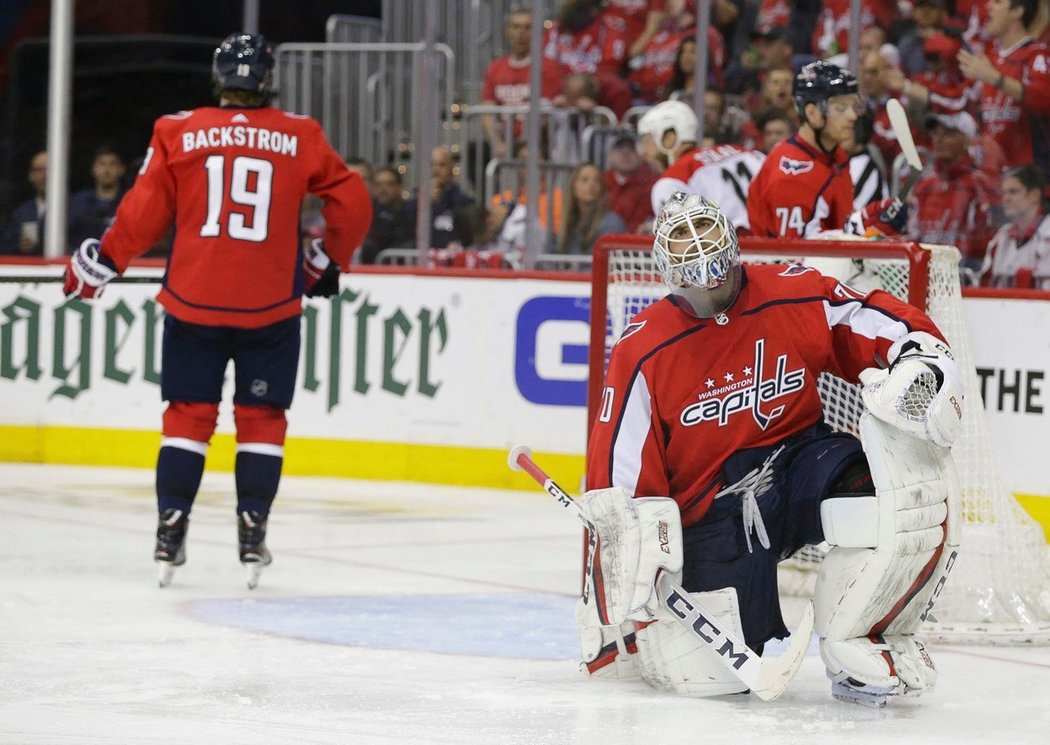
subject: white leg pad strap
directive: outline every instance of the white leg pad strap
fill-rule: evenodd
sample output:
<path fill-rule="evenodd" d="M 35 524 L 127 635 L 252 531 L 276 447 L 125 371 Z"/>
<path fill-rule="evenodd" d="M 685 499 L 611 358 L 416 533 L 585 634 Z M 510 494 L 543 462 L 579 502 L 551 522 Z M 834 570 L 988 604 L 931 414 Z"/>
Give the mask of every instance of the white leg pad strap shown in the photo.
<path fill-rule="evenodd" d="M 933 603 L 957 553 L 960 491 L 950 451 L 901 431 L 867 413 L 860 419 L 861 438 L 877 492 L 874 499 L 856 498 L 858 505 L 846 505 L 847 499 L 828 499 L 821 509 L 824 532 L 832 546 L 821 568 L 815 595 L 815 628 L 822 638 L 821 653 L 833 679 L 847 679 L 894 693 L 918 692 L 931 686 L 937 677 L 928 656 L 911 639 Z"/>
<path fill-rule="evenodd" d="M 634 623 L 629 621 L 617 626 L 602 626 L 597 623 L 597 617 L 592 606 L 581 599 L 577 604 L 575 612 L 580 635 L 582 663 L 580 667 L 593 678 L 611 680 L 636 680 L 640 677 L 635 662 L 637 651 L 634 630 Z"/>
<path fill-rule="evenodd" d="M 636 624 L 635 639 L 637 650 L 635 662 L 642 679 L 652 687 L 694 697 L 716 696 L 746 691 L 747 687 L 718 660 L 716 652 L 700 643 L 698 639 L 672 617 L 669 611 L 662 607 L 657 609 L 654 622 Z M 708 592 L 688 594 L 740 638 L 743 634 L 736 591 L 732 587 Z"/>

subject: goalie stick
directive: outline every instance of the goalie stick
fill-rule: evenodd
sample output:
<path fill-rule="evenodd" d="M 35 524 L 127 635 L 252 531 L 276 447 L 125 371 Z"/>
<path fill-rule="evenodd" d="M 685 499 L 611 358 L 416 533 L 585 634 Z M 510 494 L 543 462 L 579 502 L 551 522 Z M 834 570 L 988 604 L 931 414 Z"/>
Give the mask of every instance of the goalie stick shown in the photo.
<path fill-rule="evenodd" d="M 773 701 L 781 695 L 797 672 L 808 649 L 813 629 L 814 615 L 812 603 L 807 603 L 798 627 L 792 635 L 787 651 L 775 658 L 764 658 L 757 654 L 705 609 L 666 572 L 660 571 L 656 583 L 657 593 L 661 603 L 681 625 L 688 629 L 701 644 L 713 651 L 720 662 L 762 700 Z M 525 471 L 553 497 L 566 508 L 573 510 L 593 536 L 597 533 L 577 502 L 544 472 L 531 458 L 531 449 L 520 445 L 510 449 L 507 462 L 512 470 Z"/>

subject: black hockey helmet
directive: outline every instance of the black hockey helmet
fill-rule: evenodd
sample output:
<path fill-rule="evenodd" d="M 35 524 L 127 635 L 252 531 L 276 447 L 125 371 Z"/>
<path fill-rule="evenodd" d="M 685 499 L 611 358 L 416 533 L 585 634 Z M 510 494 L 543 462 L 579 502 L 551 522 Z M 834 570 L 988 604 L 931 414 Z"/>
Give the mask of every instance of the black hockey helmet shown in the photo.
<path fill-rule="evenodd" d="M 275 62 L 269 42 L 260 34 L 235 33 L 226 37 L 216 49 L 213 56 L 212 77 L 216 91 L 227 89 L 248 91 L 266 94 L 271 92 L 274 66 Z"/>
<path fill-rule="evenodd" d="M 819 60 L 804 66 L 794 78 L 792 93 L 798 113 L 805 119 L 804 110 L 807 103 L 814 103 L 823 106 L 828 99 L 837 96 L 858 93 L 858 83 L 856 78 L 851 72 L 834 64 Z"/>

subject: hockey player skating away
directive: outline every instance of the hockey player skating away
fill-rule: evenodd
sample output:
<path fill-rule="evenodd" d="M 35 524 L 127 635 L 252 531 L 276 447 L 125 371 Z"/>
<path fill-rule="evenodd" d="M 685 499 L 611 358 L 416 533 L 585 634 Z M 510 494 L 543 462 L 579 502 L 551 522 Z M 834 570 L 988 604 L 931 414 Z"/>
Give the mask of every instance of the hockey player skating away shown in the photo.
<path fill-rule="evenodd" d="M 248 587 L 255 587 L 259 569 L 272 561 L 265 542 L 268 517 L 282 470 L 287 408 L 291 405 L 299 355 L 301 296 L 332 295 L 338 291 L 338 276 L 367 232 L 371 217 L 369 194 L 359 176 L 346 168 L 315 120 L 270 108 L 273 55 L 262 35 L 233 34 L 214 53 L 213 78 L 220 104 L 158 118 L 146 157 L 133 188 L 124 197 L 113 224 L 100 240 L 86 240 L 72 256 L 65 278 L 66 295 L 89 299 L 160 239 L 174 221 L 175 239 L 159 299 L 166 311 L 162 348 L 161 395 L 166 402 L 156 477 L 159 518 L 154 558 L 160 564 L 160 586 L 169 583 L 174 568 L 185 563 L 188 519 L 201 480 L 208 443 L 215 428 L 225 368 L 233 360 L 235 385 L 233 411 L 238 436 L 235 470 L 239 556 L 248 569 Z M 298 210 L 307 191 L 323 199 L 326 235 L 304 251 L 300 243 Z"/>
<path fill-rule="evenodd" d="M 857 235 L 867 235 L 870 229 L 889 235 L 901 233 L 907 227 L 907 206 L 895 197 L 873 203 L 861 210 L 853 210 L 854 190 L 849 168 L 849 156 L 840 145 L 853 139 L 855 122 L 863 107 L 856 78 L 850 72 L 831 63 L 819 61 L 806 65 L 795 77 L 793 95 L 801 123 L 798 133 L 773 147 L 752 183 L 746 200 L 752 235 L 767 237 L 787 236 L 811 238 L 825 231 L 843 231 Z"/>
<path fill-rule="evenodd" d="M 748 229 L 747 205 L 749 185 L 761 167 L 765 156 L 761 152 L 744 149 L 730 143 L 708 147 L 697 147 L 699 125 L 695 112 L 684 102 L 671 100 L 657 104 L 644 114 L 638 122 L 639 145 L 645 158 L 664 167 L 664 171 L 651 190 L 653 214 L 658 215 L 664 203 L 676 191 L 703 195 L 718 206 L 737 229 Z"/>
<path fill-rule="evenodd" d="M 636 670 L 651 685 L 701 697 L 744 689 L 708 647 L 700 647 L 648 594 L 658 567 L 681 572 L 681 585 L 704 607 L 758 652 L 767 641 L 787 635 L 777 595 L 777 564 L 803 546 L 827 541 L 832 547 L 822 567 L 814 601 L 821 650 L 834 696 L 881 706 L 889 696 L 923 693 L 935 684 L 937 671 L 915 634 L 956 556 L 959 491 L 949 448 L 961 424 L 962 392 L 957 367 L 940 332 L 925 314 L 880 290 L 865 294 L 802 265 L 741 265 L 737 235 L 720 209 L 699 196 L 675 194 L 657 218 L 654 260 L 672 292 L 634 317 L 612 349 L 599 415 L 593 425 L 588 455 L 588 491 L 579 502 L 598 529 L 600 547 L 589 581 L 590 592 L 578 608 L 586 664 L 592 674 L 623 677 Z M 832 432 L 823 422 L 816 377 L 825 370 L 852 382 L 866 380 L 859 436 Z M 669 497 L 678 508 L 653 518 L 650 498 Z M 610 607 L 628 607 L 625 624 L 603 612 Z M 653 531 L 657 518 L 668 525 Z"/>

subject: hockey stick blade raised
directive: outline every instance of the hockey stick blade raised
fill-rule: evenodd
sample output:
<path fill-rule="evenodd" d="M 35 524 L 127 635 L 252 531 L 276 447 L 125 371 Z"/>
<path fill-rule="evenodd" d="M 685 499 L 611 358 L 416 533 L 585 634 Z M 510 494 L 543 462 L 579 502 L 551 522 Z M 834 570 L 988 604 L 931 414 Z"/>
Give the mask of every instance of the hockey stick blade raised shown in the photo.
<path fill-rule="evenodd" d="M 657 589 L 661 604 L 700 642 L 715 653 L 718 660 L 747 686 L 762 700 L 771 701 L 779 697 L 796 674 L 808 649 L 813 630 L 814 618 L 812 603 L 807 603 L 798 627 L 792 636 L 787 651 L 775 658 L 764 658 L 757 654 L 692 597 L 665 572 L 661 572 L 657 579 Z M 525 446 L 516 446 L 508 454 L 508 464 L 512 470 L 524 470 L 550 494 L 567 508 L 572 508 L 593 536 L 596 532 L 577 502 L 544 472 L 531 458 L 531 450 Z"/>
<path fill-rule="evenodd" d="M 887 114 L 895 136 L 910 167 L 919 171 L 923 171 L 923 166 L 913 139 L 908 119 L 902 104 L 896 99 L 888 99 L 886 107 Z"/>

